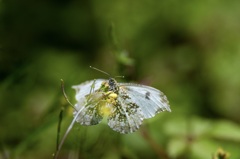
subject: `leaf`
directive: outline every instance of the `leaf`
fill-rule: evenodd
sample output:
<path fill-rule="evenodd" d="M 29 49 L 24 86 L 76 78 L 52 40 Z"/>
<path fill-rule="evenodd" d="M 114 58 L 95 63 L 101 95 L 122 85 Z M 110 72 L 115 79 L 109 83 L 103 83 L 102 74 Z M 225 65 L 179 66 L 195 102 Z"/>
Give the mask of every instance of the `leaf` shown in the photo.
<path fill-rule="evenodd" d="M 190 123 L 189 130 L 192 135 L 196 137 L 200 137 L 201 135 L 205 135 L 209 133 L 209 129 L 210 131 L 212 127 L 212 122 L 211 122 L 208 120 L 202 118 L 196 117 L 194 117 L 190 119 L 191 122 Z"/>
<path fill-rule="evenodd" d="M 130 58 L 128 52 L 124 50 L 120 51 L 117 55 L 117 58 L 118 62 L 123 63 L 121 64 L 132 66 L 134 63 L 134 59 Z"/>
<path fill-rule="evenodd" d="M 219 146 L 218 144 L 213 141 L 212 141 L 208 139 L 201 139 L 203 140 L 198 140 L 194 142 L 193 143 L 190 148 L 191 148 L 191 153 L 190 158 L 199 159 L 203 159 L 208 158 L 210 159 L 212 155 Z"/>
<path fill-rule="evenodd" d="M 200 136 L 204 134 L 208 133 L 208 132 L 212 126 L 210 121 L 202 119 L 198 117 L 189 117 L 185 118 L 181 117 L 174 117 L 176 118 L 172 119 L 165 123 L 165 127 L 164 128 L 165 132 L 169 135 L 181 136 L 185 136 L 189 134 L 190 134 L 196 137 Z"/>
<path fill-rule="evenodd" d="M 182 117 L 176 116 L 176 117 L 169 120 L 164 123 L 164 127 L 163 129 L 168 136 L 186 136 L 187 132 L 187 126 L 186 119 Z"/>
<path fill-rule="evenodd" d="M 170 156 L 170 157 L 175 158 L 179 156 L 184 153 L 187 147 L 187 144 L 185 139 L 183 138 L 177 138 L 170 140 L 170 141 L 168 145 L 167 151 Z"/>
<path fill-rule="evenodd" d="M 223 120 L 224 121 L 217 122 L 212 129 L 211 133 L 212 137 L 213 137 L 226 140 L 231 140 L 236 142 L 240 142 L 240 126 L 234 123 L 229 121 Z"/>

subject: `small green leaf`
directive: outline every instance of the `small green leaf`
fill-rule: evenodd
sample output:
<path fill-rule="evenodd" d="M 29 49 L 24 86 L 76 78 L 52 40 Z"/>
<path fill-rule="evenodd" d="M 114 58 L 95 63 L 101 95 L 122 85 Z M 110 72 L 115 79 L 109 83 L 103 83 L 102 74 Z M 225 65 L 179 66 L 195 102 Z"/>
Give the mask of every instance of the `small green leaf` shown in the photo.
<path fill-rule="evenodd" d="M 176 116 L 176 117 L 169 120 L 165 122 L 164 127 L 164 129 L 163 129 L 168 136 L 186 136 L 187 134 L 187 126 L 186 119 L 182 117 Z"/>
<path fill-rule="evenodd" d="M 192 135 L 196 137 L 198 137 L 202 135 L 208 134 L 209 130 L 211 130 L 212 124 L 209 120 L 204 119 L 197 117 L 193 117 L 192 119 L 191 117 L 190 129 L 191 130 L 189 130 Z"/>
<path fill-rule="evenodd" d="M 228 121 L 219 121 L 221 122 L 217 122 L 212 129 L 211 134 L 213 137 L 226 140 L 231 140 L 236 142 L 240 142 L 240 126 L 232 122 Z"/>
<path fill-rule="evenodd" d="M 181 136 L 185 136 L 189 134 L 190 134 L 196 137 L 200 136 L 204 134 L 208 133 L 211 127 L 212 126 L 210 121 L 206 120 L 196 117 L 190 117 L 186 118 L 180 117 L 174 117 L 176 118 L 172 119 L 165 123 L 165 127 L 164 128 L 165 132 L 169 135 Z"/>
<path fill-rule="evenodd" d="M 169 141 L 171 142 L 169 142 L 167 150 L 169 155 L 171 156 L 169 157 L 175 158 L 179 156 L 184 153 L 187 147 L 187 144 L 185 139 L 183 138 L 176 138 L 171 140 Z"/>
<path fill-rule="evenodd" d="M 117 55 L 117 58 L 118 62 L 123 63 L 121 64 L 132 66 L 134 64 L 134 60 L 131 58 L 129 56 L 128 52 L 123 50 L 124 51 L 120 51 Z"/>
<path fill-rule="evenodd" d="M 204 139 L 200 140 L 198 140 L 192 143 L 191 147 L 190 145 L 191 151 L 191 157 L 189 158 L 200 159 L 208 159 L 208 158 L 210 159 L 212 155 L 215 151 L 220 145 L 216 144 L 214 141 L 207 139 L 202 140 Z"/>

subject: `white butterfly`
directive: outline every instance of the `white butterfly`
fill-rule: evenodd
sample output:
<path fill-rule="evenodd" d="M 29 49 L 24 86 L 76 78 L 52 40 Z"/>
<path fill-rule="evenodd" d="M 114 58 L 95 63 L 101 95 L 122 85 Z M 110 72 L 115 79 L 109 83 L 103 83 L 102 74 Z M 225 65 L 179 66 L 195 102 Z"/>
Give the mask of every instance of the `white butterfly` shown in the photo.
<path fill-rule="evenodd" d="M 147 86 L 138 84 L 128 83 L 117 83 L 113 77 L 108 80 L 100 79 L 88 81 L 78 85 L 72 87 L 76 90 L 76 96 L 77 104 L 75 104 L 75 108 L 74 114 L 76 121 L 83 125 L 96 125 L 103 119 L 103 115 L 108 117 L 108 125 L 114 130 L 118 132 L 126 134 L 134 132 L 139 129 L 139 128 L 142 123 L 143 119 L 145 119 L 153 117 L 160 112 L 165 111 L 171 112 L 170 106 L 166 96 L 160 91 L 152 87 Z"/>
<path fill-rule="evenodd" d="M 162 92 L 152 87 L 137 84 L 129 83 L 117 83 L 115 79 L 111 78 L 109 80 L 99 79 L 85 82 L 79 85 L 73 86 L 77 93 L 76 94 L 77 103 L 74 107 L 74 118 L 68 128 L 60 142 L 54 155 L 54 159 L 57 159 L 62 146 L 68 134 L 71 130 L 76 120 L 82 125 L 96 125 L 102 120 L 104 116 L 108 116 L 108 125 L 114 130 L 118 132 L 126 134 L 134 132 L 139 129 L 139 128 L 142 123 L 143 119 L 154 117 L 158 113 L 164 111 L 171 111 L 167 98 Z M 69 103 L 73 106 L 69 101 L 64 91 L 63 80 L 62 81 L 62 87 L 64 96 Z M 93 68 L 97 70 L 99 69 Z"/>

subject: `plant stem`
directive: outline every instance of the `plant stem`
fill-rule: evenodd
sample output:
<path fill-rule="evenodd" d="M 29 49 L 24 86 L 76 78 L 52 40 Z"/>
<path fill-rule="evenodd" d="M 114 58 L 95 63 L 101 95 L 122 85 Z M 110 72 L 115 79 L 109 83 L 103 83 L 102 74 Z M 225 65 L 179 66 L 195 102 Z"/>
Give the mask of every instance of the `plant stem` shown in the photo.
<path fill-rule="evenodd" d="M 147 141 L 150 146 L 155 152 L 160 159 L 169 159 L 169 156 L 168 155 L 162 147 L 154 141 L 154 140 L 150 135 L 147 129 L 143 127 L 142 128 L 140 131 L 141 132 L 141 136 Z"/>

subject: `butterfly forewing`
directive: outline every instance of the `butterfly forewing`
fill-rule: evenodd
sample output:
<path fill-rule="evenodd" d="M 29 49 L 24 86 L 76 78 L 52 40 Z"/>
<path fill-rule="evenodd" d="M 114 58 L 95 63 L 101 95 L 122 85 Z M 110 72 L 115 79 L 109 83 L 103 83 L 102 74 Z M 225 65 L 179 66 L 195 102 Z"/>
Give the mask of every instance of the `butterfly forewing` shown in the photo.
<path fill-rule="evenodd" d="M 141 109 L 145 118 L 150 118 L 154 116 L 158 113 L 164 111 L 171 111 L 169 106 L 168 101 L 165 95 L 160 91 L 152 87 L 147 86 L 143 85 L 136 84 L 130 83 L 119 83 L 119 88 L 125 90 L 127 94 L 128 94 L 132 101 L 133 102 L 137 104 Z"/>

